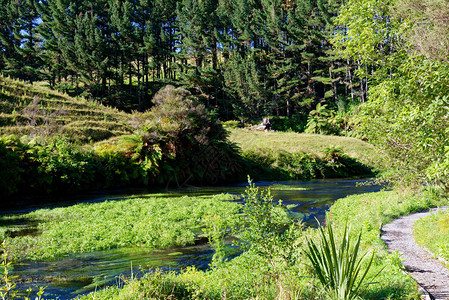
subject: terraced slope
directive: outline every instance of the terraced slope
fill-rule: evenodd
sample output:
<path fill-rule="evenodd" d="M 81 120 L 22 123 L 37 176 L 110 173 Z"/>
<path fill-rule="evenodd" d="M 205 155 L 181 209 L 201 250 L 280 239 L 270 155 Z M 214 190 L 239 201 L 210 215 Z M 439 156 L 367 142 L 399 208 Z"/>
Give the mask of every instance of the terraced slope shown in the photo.
<path fill-rule="evenodd" d="M 38 85 L 33 85 L 0 76 L 0 134 L 9 134 L 37 136 L 63 135 L 74 141 L 86 142 L 91 141 L 99 141 L 131 132 L 130 115 L 113 108 L 107 107 L 95 102 L 80 98 L 74 98 Z"/>

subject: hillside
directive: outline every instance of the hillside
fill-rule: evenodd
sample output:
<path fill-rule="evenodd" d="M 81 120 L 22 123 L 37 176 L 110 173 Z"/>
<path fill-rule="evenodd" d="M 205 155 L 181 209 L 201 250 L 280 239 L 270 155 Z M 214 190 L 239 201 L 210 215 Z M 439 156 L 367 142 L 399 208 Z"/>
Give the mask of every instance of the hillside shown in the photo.
<path fill-rule="evenodd" d="M 130 115 L 113 108 L 107 107 L 96 102 L 80 98 L 74 98 L 42 86 L 28 84 L 24 82 L 0 76 L 0 135 L 9 134 L 39 136 L 46 136 L 60 134 L 66 136 L 71 140 L 83 142 L 104 140 L 111 137 L 129 133 L 132 129 L 130 122 Z"/>

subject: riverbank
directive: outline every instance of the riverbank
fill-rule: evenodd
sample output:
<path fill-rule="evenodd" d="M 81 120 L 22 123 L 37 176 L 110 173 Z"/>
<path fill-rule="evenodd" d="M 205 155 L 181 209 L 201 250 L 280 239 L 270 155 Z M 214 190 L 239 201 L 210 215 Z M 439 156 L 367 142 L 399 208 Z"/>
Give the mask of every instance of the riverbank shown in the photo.
<path fill-rule="evenodd" d="M 298 299 L 325 298 L 324 291 L 307 266 L 307 260 L 303 251 L 304 240 L 317 235 L 316 230 L 307 230 L 298 237 L 295 244 L 295 264 L 283 264 L 283 254 L 281 250 L 276 258 L 277 280 L 266 276 L 267 272 L 273 271 L 273 266 L 261 264 L 264 260 L 255 253 L 245 253 L 237 258 L 226 262 L 219 267 L 204 272 L 190 268 L 180 273 L 163 273 L 147 274 L 141 280 L 127 279 L 124 288 L 111 287 L 81 299 L 140 299 L 146 297 L 183 297 L 201 299 L 219 299 L 223 297 L 244 299 L 255 297 L 262 299 L 272 299 L 283 296 Z M 418 298 L 418 289 L 415 281 L 403 272 L 399 257 L 394 254 L 389 254 L 380 236 L 380 226 L 399 216 L 427 209 L 445 202 L 433 191 L 422 191 L 418 193 L 409 191 L 389 191 L 345 197 L 339 200 L 331 207 L 329 215 L 338 236 L 348 221 L 354 233 L 362 231 L 362 248 L 369 253 L 374 253 L 373 264 L 367 276 L 368 285 L 364 285 L 360 295 L 362 299 L 411 299 Z"/>
<path fill-rule="evenodd" d="M 205 234 L 206 225 L 221 220 L 228 222 L 234 216 L 239 216 L 230 208 L 241 207 L 242 202 L 219 201 L 231 196 L 223 196 L 211 198 L 214 193 L 227 192 L 235 195 L 244 193 L 245 185 L 228 187 L 176 189 L 167 194 L 151 195 L 142 194 L 124 197 L 97 196 L 93 199 L 77 204 L 66 203 L 62 206 L 35 210 L 31 212 L 0 217 L 0 224 L 6 234 L 10 257 L 45 258 L 51 259 L 44 261 L 24 261 L 14 269 L 15 274 L 20 276 L 22 280 L 31 281 L 40 286 L 44 285 L 48 286 L 46 296 L 54 298 L 69 299 L 72 292 L 81 292 L 92 291 L 106 284 L 123 284 L 115 278 L 123 274 L 128 278 L 132 265 L 134 274 L 142 274 L 139 266 L 148 271 L 147 266 L 179 269 L 191 265 L 203 270 L 209 267 L 213 252 L 207 244 L 208 239 Z M 263 189 L 270 184 L 272 194 L 275 200 L 281 200 L 291 218 L 298 218 L 313 224 L 315 219 L 323 220 L 325 212 L 335 200 L 352 193 L 360 193 L 380 190 L 380 186 L 365 184 L 358 180 L 318 180 L 309 182 L 259 182 Z M 161 242 L 175 242 L 187 237 L 193 238 L 187 242 L 198 246 L 176 247 L 154 252 L 155 248 L 166 247 Z M 143 241 L 137 248 L 131 243 L 145 238 L 154 242 L 146 245 Z M 235 253 L 235 248 L 226 246 L 226 254 Z M 111 248 L 112 250 L 98 252 L 76 253 Z M 147 230 L 156 226 L 163 226 L 162 230 Z M 175 231 L 181 226 L 183 231 Z M 190 196 L 182 197 L 183 192 Z M 194 250 L 200 246 L 201 251 Z M 72 284 L 75 289 L 70 291 Z M 217 216 L 227 217 L 217 219 Z"/>

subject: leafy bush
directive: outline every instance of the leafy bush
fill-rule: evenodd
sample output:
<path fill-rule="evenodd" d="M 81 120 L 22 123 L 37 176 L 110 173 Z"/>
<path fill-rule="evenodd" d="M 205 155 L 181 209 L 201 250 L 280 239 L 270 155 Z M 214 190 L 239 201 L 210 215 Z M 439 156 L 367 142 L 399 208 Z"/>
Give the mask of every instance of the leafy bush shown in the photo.
<path fill-rule="evenodd" d="M 0 139 L 0 165 L 0 180 L 0 194 L 9 195 L 19 191 L 23 194 L 41 194 L 63 192 L 77 192 L 90 189 L 138 185 L 145 184 L 149 174 L 153 174 L 145 164 L 139 164 L 128 156 L 128 149 L 122 146 L 102 144 L 94 149 L 83 148 L 74 144 L 63 138 L 56 137 L 52 139 L 41 140 L 37 138 L 29 140 L 25 137 L 21 140 L 14 136 L 6 136 Z"/>
<path fill-rule="evenodd" d="M 306 126 L 305 133 L 309 133 L 314 134 L 318 133 L 321 134 L 331 134 L 331 128 L 328 120 L 333 114 L 333 112 L 327 108 L 327 104 L 322 105 L 319 102 L 316 106 L 315 110 L 310 111 Z"/>
<path fill-rule="evenodd" d="M 101 175 L 99 179 L 102 184 L 102 187 L 106 188 L 124 186 L 137 185 L 146 181 L 148 174 L 142 170 L 148 171 L 147 167 L 143 169 L 133 161 L 129 159 L 127 152 L 127 148 L 121 145 L 101 144 L 94 148 L 94 153 L 99 163 L 99 169 L 98 171 Z"/>
<path fill-rule="evenodd" d="M 238 128 L 242 126 L 240 125 L 242 125 L 240 121 L 236 120 L 227 120 L 229 121 L 222 122 L 223 127 L 226 128 Z"/>
<path fill-rule="evenodd" d="M 14 147 L 15 142 L 15 138 L 10 136 L 6 136 L 1 138 L 0 139 L 0 195 L 9 195 L 17 191 L 19 187 L 19 183 L 21 180 L 21 173 L 20 162 L 21 160 L 19 154 L 16 152 L 12 151 L 11 147 Z"/>

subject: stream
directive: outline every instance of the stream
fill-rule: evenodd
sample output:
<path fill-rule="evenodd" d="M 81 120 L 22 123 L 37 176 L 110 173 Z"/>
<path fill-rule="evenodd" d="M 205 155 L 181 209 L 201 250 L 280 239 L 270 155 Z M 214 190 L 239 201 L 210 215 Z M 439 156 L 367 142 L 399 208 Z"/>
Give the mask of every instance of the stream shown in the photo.
<path fill-rule="evenodd" d="M 60 299 L 71 299 L 79 295 L 88 293 L 109 285 L 123 285 L 123 279 L 132 276 L 140 276 L 146 271 L 153 269 L 171 270 L 176 271 L 192 265 L 198 269 L 205 270 L 209 267 L 213 253 L 206 241 L 200 240 L 194 245 L 183 247 L 174 247 L 162 250 L 152 250 L 140 247 L 117 249 L 106 251 L 78 254 L 54 261 L 26 262 L 14 266 L 13 275 L 17 275 L 21 278 L 17 286 L 21 291 L 31 287 L 36 290 L 36 286 L 45 287 L 45 298 Z M 379 191 L 382 187 L 378 185 L 366 184 L 367 180 L 319 180 L 304 182 L 295 181 L 275 182 L 260 181 L 255 184 L 259 186 L 273 186 L 272 193 L 274 200 L 281 200 L 289 209 L 291 214 L 297 219 L 301 219 L 310 226 L 317 226 L 316 220 L 323 222 L 326 210 L 330 207 L 335 200 L 349 195 Z M 192 195 L 205 195 L 221 193 L 228 193 L 240 195 L 244 192 L 247 183 L 239 185 L 208 188 L 187 188 L 168 191 L 167 196 Z M 133 197 L 144 197 L 149 194 L 133 194 L 101 195 L 89 199 L 81 198 L 77 202 L 83 201 L 96 202 L 108 200 L 116 200 Z M 239 250 L 230 246 L 231 257 L 239 254 Z M 20 210 L 21 214 L 28 210 Z"/>

